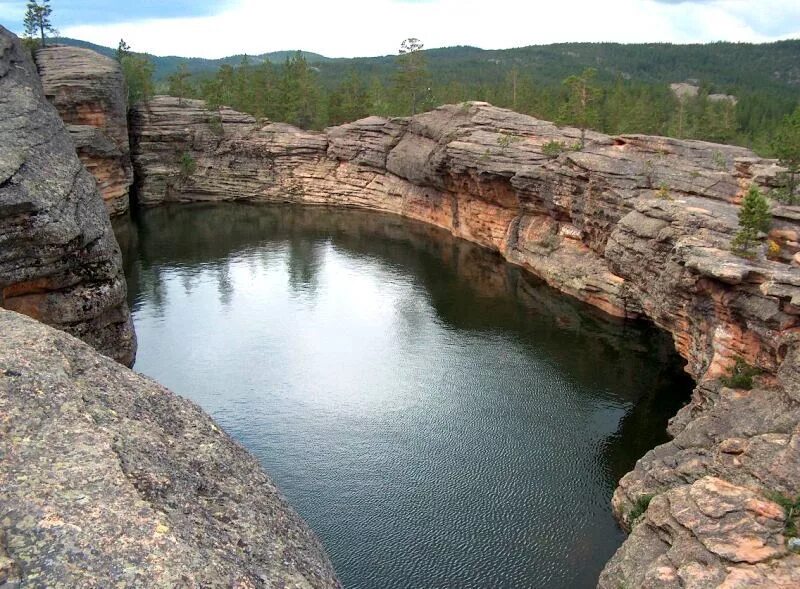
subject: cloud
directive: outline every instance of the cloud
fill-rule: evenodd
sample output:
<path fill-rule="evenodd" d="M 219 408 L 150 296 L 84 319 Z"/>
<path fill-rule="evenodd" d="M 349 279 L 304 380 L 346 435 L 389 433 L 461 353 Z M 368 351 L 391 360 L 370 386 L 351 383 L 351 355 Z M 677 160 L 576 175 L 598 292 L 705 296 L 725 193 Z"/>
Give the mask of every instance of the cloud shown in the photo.
<path fill-rule="evenodd" d="M 725 40 L 758 42 L 800 36 L 800 3 L 795 0 L 707 0 L 605 0 L 564 0 L 546 3 L 521 2 L 517 0 L 340 0 L 311 0 L 271 3 L 260 0 L 235 0 L 211 14 L 190 14 L 179 17 L 150 16 L 145 19 L 124 14 L 117 23 L 68 25 L 54 20 L 64 34 L 112 46 L 123 37 L 136 49 L 154 53 L 214 57 L 240 53 L 258 54 L 268 51 L 300 48 L 334 57 L 395 54 L 401 41 L 408 37 L 419 37 L 428 48 L 468 44 L 489 49 L 572 41 L 663 42 L 701 42 Z"/>
<path fill-rule="evenodd" d="M 159 18 L 170 18 L 190 16 L 204 16 L 216 14 L 235 4 L 235 0 L 145 0 L 123 1 L 93 0 L 58 0 L 51 3 L 53 23 L 59 28 L 91 24 L 103 24 Z M 23 1 L 0 1 L 0 20 L 4 25 L 16 30 L 21 29 L 27 2 Z"/>

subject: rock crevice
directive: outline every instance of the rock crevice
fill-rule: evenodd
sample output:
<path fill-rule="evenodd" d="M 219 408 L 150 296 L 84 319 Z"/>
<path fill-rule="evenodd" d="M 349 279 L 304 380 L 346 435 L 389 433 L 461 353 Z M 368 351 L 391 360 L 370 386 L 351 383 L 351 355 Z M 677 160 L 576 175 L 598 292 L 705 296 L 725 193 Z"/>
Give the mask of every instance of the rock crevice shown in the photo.
<path fill-rule="evenodd" d="M 127 212 L 129 205 L 129 188 L 133 181 L 133 172 L 130 158 L 129 137 L 127 121 L 127 92 L 122 71 L 117 62 L 88 49 L 66 46 L 50 46 L 36 51 L 35 59 L 45 95 L 55 107 L 67 127 L 80 159 L 96 180 L 109 214 L 113 216 Z"/>
<path fill-rule="evenodd" d="M 14 36 L 0 26 L 0 194 L 0 306 L 18 311 L 80 337 L 102 352 L 125 364 L 133 364 L 136 342 L 128 307 L 120 252 L 95 181 L 76 156 L 74 145 L 57 112 L 47 101 L 33 63 Z"/>

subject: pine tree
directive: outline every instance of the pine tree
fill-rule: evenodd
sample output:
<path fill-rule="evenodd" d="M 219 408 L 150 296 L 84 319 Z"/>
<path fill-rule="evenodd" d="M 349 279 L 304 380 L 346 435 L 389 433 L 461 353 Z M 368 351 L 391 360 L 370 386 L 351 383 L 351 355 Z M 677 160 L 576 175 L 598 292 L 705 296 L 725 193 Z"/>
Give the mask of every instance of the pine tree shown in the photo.
<path fill-rule="evenodd" d="M 581 131 L 581 138 L 580 142 L 581 150 L 585 145 L 585 137 L 586 129 L 597 125 L 599 118 L 597 106 L 597 100 L 600 93 L 595 84 L 596 70 L 588 67 L 580 76 L 574 75 L 567 78 L 562 82 L 568 91 L 567 100 L 562 107 L 561 116 L 562 122 L 578 126 Z"/>
<path fill-rule="evenodd" d="M 293 57 L 287 59 L 283 69 L 283 74 L 278 88 L 279 101 L 281 109 L 279 119 L 305 129 L 311 128 L 318 120 L 320 101 L 320 91 L 313 71 L 302 54 L 299 50 Z"/>
<path fill-rule="evenodd" d="M 781 164 L 788 169 L 788 173 L 785 200 L 790 204 L 796 204 L 797 177 L 800 172 L 800 106 L 798 106 L 791 115 L 785 116 L 773 142 L 773 149 Z"/>
<path fill-rule="evenodd" d="M 399 95 L 407 101 L 406 105 L 411 115 L 415 115 L 424 101 L 429 89 L 430 79 L 425 57 L 423 52 L 424 44 L 417 38 L 408 38 L 402 42 L 397 60 L 398 70 L 395 82 Z"/>
<path fill-rule="evenodd" d="M 52 9 L 49 4 L 49 0 L 43 0 L 39 2 L 32 0 L 28 2 L 24 19 L 25 34 L 30 39 L 40 36 L 42 48 L 46 46 L 46 33 L 58 34 L 56 30 L 51 24 L 50 17 L 52 13 Z"/>
<path fill-rule="evenodd" d="M 183 99 L 191 92 L 191 86 L 189 82 L 189 79 L 191 75 L 185 63 L 181 63 L 177 71 L 167 77 L 168 85 L 168 90 L 169 94 L 178 98 L 179 100 L 179 104 L 183 104 Z"/>
<path fill-rule="evenodd" d="M 133 53 L 130 46 L 121 38 L 118 46 L 116 57 L 121 67 L 125 79 L 128 92 L 128 104 L 131 105 L 141 101 L 147 101 L 154 94 L 153 72 L 154 68 L 149 58 L 145 55 L 138 55 Z"/>
<path fill-rule="evenodd" d="M 731 243 L 734 252 L 747 257 L 752 256 L 752 248 L 758 242 L 760 233 L 768 232 L 771 222 L 771 215 L 767 201 L 757 187 L 753 184 L 744 198 L 738 215 L 739 221 L 739 230 Z"/>

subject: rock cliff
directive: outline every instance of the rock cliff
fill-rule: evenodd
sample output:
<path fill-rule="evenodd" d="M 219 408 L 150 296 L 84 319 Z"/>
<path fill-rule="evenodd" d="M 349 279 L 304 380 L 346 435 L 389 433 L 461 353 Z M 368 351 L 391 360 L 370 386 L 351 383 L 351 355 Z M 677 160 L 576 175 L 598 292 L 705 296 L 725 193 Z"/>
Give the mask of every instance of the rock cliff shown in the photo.
<path fill-rule="evenodd" d="M 88 49 L 64 46 L 50 46 L 36 51 L 35 59 L 45 94 L 66 124 L 81 160 L 96 179 L 110 216 L 126 213 L 129 206 L 129 190 L 133 177 L 130 155 L 127 119 L 127 94 L 122 72 L 117 62 Z"/>
<path fill-rule="evenodd" d="M 208 111 L 202 102 L 160 96 L 131 113 L 132 149 L 140 204 L 202 200 L 286 201 L 360 207 L 395 213 L 428 222 L 496 251 L 566 293 L 619 317 L 647 317 L 672 334 L 676 345 L 699 384 L 690 403 L 672 422 L 673 441 L 648 453 L 621 482 L 612 502 L 617 516 L 634 531 L 599 581 L 602 587 L 743 586 L 797 586 L 798 557 L 786 550 L 785 513 L 770 497 L 800 495 L 800 412 L 800 269 L 800 208 L 774 205 L 771 238 L 780 249 L 770 258 L 742 259 L 729 251 L 737 226 L 738 204 L 751 183 L 768 190 L 780 168 L 743 148 L 638 135 L 612 137 L 588 132 L 586 146 L 579 147 L 580 132 L 481 103 L 445 106 L 409 119 L 370 118 L 317 133 L 256 120 L 228 109 Z M 732 371 L 737 357 L 763 371 L 752 391 L 725 388 L 718 378 Z M 635 505 L 656 495 L 640 520 L 631 521 Z"/>
<path fill-rule="evenodd" d="M 0 586 L 7 587 L 255 587 L 306 589 L 340 587 L 319 541 L 288 505 L 254 458 L 222 431 L 199 407 L 99 354 L 78 340 L 16 313 L 0 310 L 0 453 L 4 456 L 0 477 L 2 500 L 0 507 Z"/>
<path fill-rule="evenodd" d="M 100 351 L 125 364 L 133 363 L 136 343 L 126 299 L 126 290 L 119 249 L 94 179 L 79 161 L 72 142 L 57 112 L 46 100 L 33 63 L 14 36 L 0 26 L 0 306 L 23 313 L 79 337 Z"/>

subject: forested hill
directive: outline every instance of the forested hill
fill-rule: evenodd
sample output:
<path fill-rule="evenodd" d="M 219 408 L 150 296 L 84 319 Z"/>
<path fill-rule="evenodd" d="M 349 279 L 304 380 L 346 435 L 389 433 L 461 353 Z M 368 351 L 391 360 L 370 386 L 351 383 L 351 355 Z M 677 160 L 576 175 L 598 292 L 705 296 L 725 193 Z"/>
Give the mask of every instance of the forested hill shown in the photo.
<path fill-rule="evenodd" d="M 494 84 L 502 81 L 513 68 L 529 71 L 542 84 L 560 83 L 562 79 L 587 67 L 597 68 L 601 78 L 611 79 L 618 75 L 643 82 L 668 83 L 694 79 L 711 84 L 716 91 L 732 94 L 741 89 L 773 90 L 800 93 L 800 39 L 763 44 L 718 42 L 707 44 L 678 45 L 670 44 L 567 43 L 498 50 L 487 50 L 465 46 L 425 50 L 428 66 L 436 79 L 447 81 L 468 79 L 476 83 Z M 363 74 L 380 76 L 393 72 L 396 64 L 396 56 L 348 58 L 330 58 L 314 53 L 302 52 L 308 62 L 316 67 L 324 85 L 334 85 L 347 72 L 353 69 Z M 238 65 L 244 56 L 238 55 L 217 59 L 150 56 L 156 81 L 163 80 L 184 62 L 192 74 L 213 72 L 222 65 Z M 279 51 L 248 57 L 253 65 L 265 60 L 280 64 L 296 51 Z M 117 50 L 74 39 L 58 38 L 54 42 L 87 47 L 113 58 Z"/>
<path fill-rule="evenodd" d="M 397 55 L 345 59 L 300 52 L 277 52 L 254 56 L 233 56 L 218 60 L 147 56 L 153 68 L 137 66 L 140 75 L 152 71 L 153 84 L 141 86 L 160 92 L 206 99 L 211 104 L 222 104 L 263 117 L 308 128 L 338 124 L 372 114 L 388 116 L 405 115 L 442 104 L 479 100 L 564 124 L 577 124 L 609 133 L 642 133 L 701 139 L 750 146 L 765 155 L 771 154 L 774 135 L 783 118 L 800 104 L 800 39 L 765 44 L 719 43 L 687 45 L 662 44 L 570 43 L 492 50 L 463 46 L 420 51 L 403 67 Z M 570 109 L 566 78 L 584 73 L 592 67 L 593 108 L 582 123 Z M 679 98 L 669 89 L 672 83 L 690 82 L 695 95 Z M 83 45 L 113 56 L 117 51 L 68 39 L 58 39 L 62 43 Z M 733 96 L 733 100 L 720 100 L 717 95 Z M 129 54 L 141 63 L 143 55 Z"/>
<path fill-rule="evenodd" d="M 221 65 L 238 65 L 245 56 L 241 54 L 218 59 L 211 59 L 190 57 L 168 56 L 156 56 L 147 54 L 154 67 L 153 75 L 156 81 L 162 81 L 178 69 L 181 64 L 185 64 L 190 73 L 195 74 L 211 73 L 217 70 Z M 64 37 L 57 37 L 51 40 L 55 43 L 87 48 L 106 56 L 114 58 L 117 53 L 116 48 L 111 48 L 80 40 Z M 264 53 L 257 56 L 247 56 L 251 63 L 259 63 L 265 61 L 278 64 L 284 62 L 287 58 L 295 55 L 297 50 Z M 329 61 L 325 56 L 310 52 L 300 52 L 306 59 L 315 63 Z"/>

